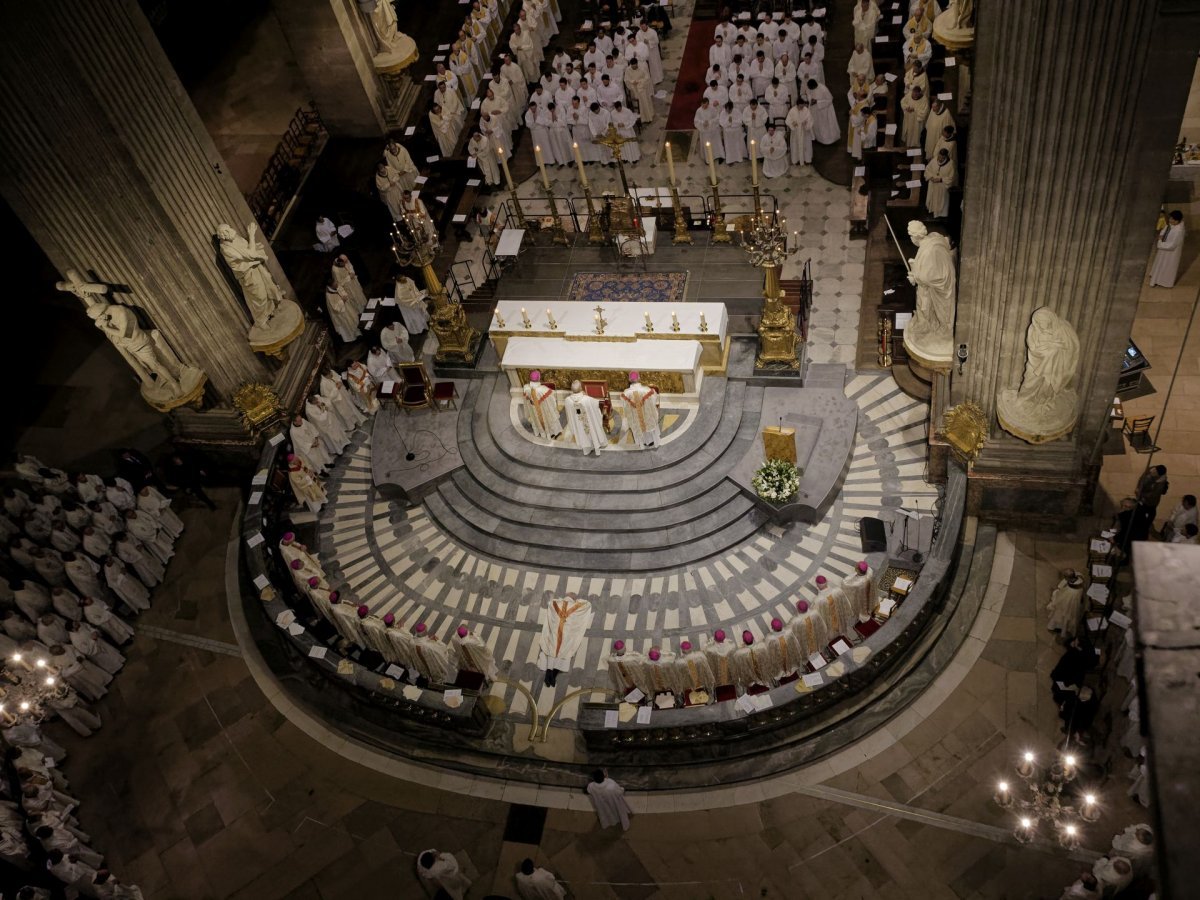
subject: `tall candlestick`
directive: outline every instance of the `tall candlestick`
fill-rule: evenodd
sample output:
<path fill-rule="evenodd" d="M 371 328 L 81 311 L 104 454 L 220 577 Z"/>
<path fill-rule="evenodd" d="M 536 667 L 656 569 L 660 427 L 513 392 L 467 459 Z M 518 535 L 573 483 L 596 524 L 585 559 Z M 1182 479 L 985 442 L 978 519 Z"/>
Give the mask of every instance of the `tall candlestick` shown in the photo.
<path fill-rule="evenodd" d="M 504 152 L 503 147 L 497 147 L 497 151 L 506 181 L 507 188 L 511 191 L 515 191 L 515 187 L 513 183 Z"/>
<path fill-rule="evenodd" d="M 534 150 L 535 159 L 539 168 L 545 189 L 550 192 L 550 184 L 544 162 L 540 146 L 535 145 Z"/>
<path fill-rule="evenodd" d="M 675 186 L 676 180 L 671 144 L 668 140 L 665 144 L 665 153 L 668 166 L 669 178 L 671 186 Z"/>
<path fill-rule="evenodd" d="M 588 187 L 588 181 L 585 173 L 584 166 L 578 143 L 573 142 L 572 147 L 579 174 L 581 185 L 584 189 Z"/>
<path fill-rule="evenodd" d="M 751 139 L 749 143 L 750 157 L 752 172 L 752 186 L 758 186 L 758 172 L 756 154 L 757 145 L 755 140 Z"/>
<path fill-rule="evenodd" d="M 705 146 L 708 165 L 709 167 L 711 184 L 716 187 L 718 183 L 715 167 L 713 151 L 712 150 L 711 142 L 706 142 Z"/>

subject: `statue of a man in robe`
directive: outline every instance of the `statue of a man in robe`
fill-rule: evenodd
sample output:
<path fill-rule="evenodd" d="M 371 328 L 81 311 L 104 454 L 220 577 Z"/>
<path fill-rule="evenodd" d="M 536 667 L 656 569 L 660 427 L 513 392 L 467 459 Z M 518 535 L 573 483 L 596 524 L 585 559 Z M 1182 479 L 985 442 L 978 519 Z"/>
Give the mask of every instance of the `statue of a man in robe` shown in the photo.
<path fill-rule="evenodd" d="M 376 0 L 369 13 L 368 18 L 379 43 L 381 53 L 400 52 L 403 48 L 411 47 L 411 38 L 398 31 L 398 23 L 395 9 L 391 0 Z"/>
<path fill-rule="evenodd" d="M 264 247 L 258 244 L 255 239 L 257 224 L 250 221 L 247 231 L 247 238 L 243 239 L 227 224 L 218 225 L 217 232 L 221 253 L 241 286 L 256 327 L 265 328 L 285 298 L 282 290 L 267 267 L 267 255 Z"/>
<path fill-rule="evenodd" d="M 1026 335 L 1026 360 L 1020 388 L 1002 390 L 997 397 L 997 416 L 1001 426 L 1011 433 L 1031 443 L 1041 443 L 1068 434 L 1075 424 L 1078 395 L 1074 387 L 1080 356 L 1079 340 L 1071 324 L 1047 307 L 1042 307 L 1034 311 Z"/>
<path fill-rule="evenodd" d="M 949 365 L 951 361 L 957 278 L 954 260 L 948 238 L 941 233 L 931 233 L 920 221 L 911 221 L 908 226 L 909 237 L 918 248 L 916 257 L 909 261 L 909 281 L 916 286 L 916 312 L 904 332 L 904 343 L 910 354 L 927 363 Z"/>
<path fill-rule="evenodd" d="M 88 313 L 99 329 L 113 344 L 145 383 L 155 383 L 168 389 L 177 390 L 179 385 L 180 364 L 169 351 L 157 344 L 149 333 L 140 327 L 132 310 L 122 305 L 94 303 L 88 308 Z"/>

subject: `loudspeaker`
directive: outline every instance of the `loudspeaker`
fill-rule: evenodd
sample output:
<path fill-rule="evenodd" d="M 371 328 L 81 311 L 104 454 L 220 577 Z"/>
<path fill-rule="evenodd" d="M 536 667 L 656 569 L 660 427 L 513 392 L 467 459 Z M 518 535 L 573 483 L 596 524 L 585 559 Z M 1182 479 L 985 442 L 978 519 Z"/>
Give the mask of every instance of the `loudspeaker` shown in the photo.
<path fill-rule="evenodd" d="M 859 519 L 859 527 L 862 552 L 887 552 L 887 544 L 885 528 L 883 521 L 877 518 L 869 517 L 864 517 Z"/>

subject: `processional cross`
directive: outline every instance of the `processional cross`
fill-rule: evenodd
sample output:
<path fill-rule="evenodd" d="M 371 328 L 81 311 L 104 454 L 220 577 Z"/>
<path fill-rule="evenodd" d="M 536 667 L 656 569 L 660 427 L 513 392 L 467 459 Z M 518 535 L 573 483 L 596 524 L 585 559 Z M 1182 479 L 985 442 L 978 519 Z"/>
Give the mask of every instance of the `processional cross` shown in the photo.
<path fill-rule="evenodd" d="M 625 137 L 619 134 L 615 125 L 610 122 L 607 130 L 601 137 L 593 138 L 592 143 L 608 148 L 612 152 L 618 168 L 624 194 L 628 195 L 629 189 L 621 155 L 621 148 L 624 144 L 633 142 L 637 139 L 633 137 Z"/>

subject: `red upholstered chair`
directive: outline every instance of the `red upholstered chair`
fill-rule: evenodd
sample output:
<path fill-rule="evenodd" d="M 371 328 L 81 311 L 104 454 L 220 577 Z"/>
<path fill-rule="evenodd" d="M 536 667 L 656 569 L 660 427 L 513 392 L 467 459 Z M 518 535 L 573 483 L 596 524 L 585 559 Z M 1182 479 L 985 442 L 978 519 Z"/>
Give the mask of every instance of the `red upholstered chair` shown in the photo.
<path fill-rule="evenodd" d="M 583 392 L 588 396 L 598 399 L 605 429 L 610 430 L 612 426 L 612 405 L 607 384 L 603 381 L 581 381 Z"/>
<path fill-rule="evenodd" d="M 447 409 L 452 408 L 457 409 L 457 401 L 458 397 L 455 383 L 451 381 L 447 382 L 440 382 L 434 383 L 432 392 L 433 406 L 435 411 L 445 407 Z"/>
<path fill-rule="evenodd" d="M 402 380 L 396 395 L 396 403 L 407 412 L 417 408 L 429 407 L 433 405 L 432 388 L 423 365 L 419 363 L 400 364 L 397 368 Z"/>

